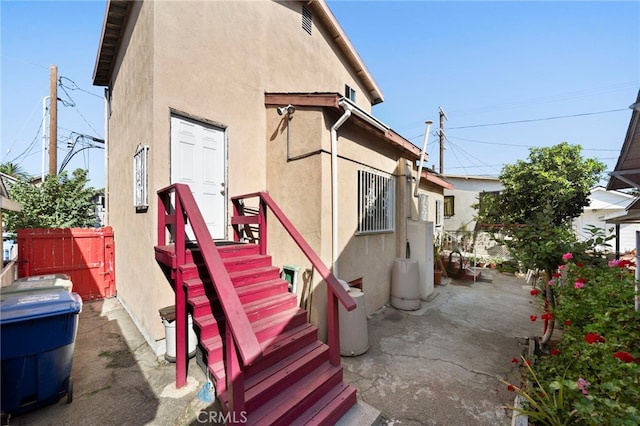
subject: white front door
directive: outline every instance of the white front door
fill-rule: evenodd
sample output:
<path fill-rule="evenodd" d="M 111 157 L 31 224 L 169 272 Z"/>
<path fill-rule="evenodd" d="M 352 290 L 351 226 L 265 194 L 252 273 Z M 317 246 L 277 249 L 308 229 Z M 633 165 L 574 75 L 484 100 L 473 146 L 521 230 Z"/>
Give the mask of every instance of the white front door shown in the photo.
<path fill-rule="evenodd" d="M 178 116 L 171 116 L 171 183 L 181 183 L 188 184 L 201 211 L 213 239 L 226 239 L 226 208 L 227 204 L 226 187 L 226 143 L 225 130 L 215 126 Z M 193 233 L 189 227 L 187 233 L 188 239 L 194 239 Z"/>

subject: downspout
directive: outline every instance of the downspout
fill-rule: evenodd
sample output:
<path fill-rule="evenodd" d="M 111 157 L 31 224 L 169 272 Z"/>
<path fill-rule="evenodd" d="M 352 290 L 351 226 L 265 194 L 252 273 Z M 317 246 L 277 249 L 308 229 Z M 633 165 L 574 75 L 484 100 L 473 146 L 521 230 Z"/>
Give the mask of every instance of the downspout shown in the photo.
<path fill-rule="evenodd" d="M 433 122 L 430 119 L 425 122 L 426 126 L 426 131 L 424 136 L 423 145 L 420 158 L 420 162 L 418 170 L 414 192 L 413 196 L 418 198 L 418 191 L 421 178 L 421 175 L 425 158 L 427 146 L 427 143 L 430 131 L 430 127 Z"/>
<path fill-rule="evenodd" d="M 334 276 L 338 277 L 338 269 L 337 265 L 338 255 L 338 177 L 337 162 L 338 158 L 337 149 L 337 131 L 352 114 L 353 109 L 348 103 L 340 102 L 340 106 L 345 110 L 343 115 L 337 120 L 330 130 L 331 138 L 331 168 L 332 190 L 332 271 Z"/>

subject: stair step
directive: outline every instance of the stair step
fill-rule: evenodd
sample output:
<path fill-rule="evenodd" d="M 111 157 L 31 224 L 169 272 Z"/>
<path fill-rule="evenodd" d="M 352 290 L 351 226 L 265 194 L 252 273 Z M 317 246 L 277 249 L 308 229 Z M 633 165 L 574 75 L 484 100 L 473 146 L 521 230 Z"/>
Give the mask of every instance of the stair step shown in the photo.
<path fill-rule="evenodd" d="M 224 257 L 223 262 L 228 272 L 232 272 L 249 269 L 272 266 L 272 259 L 270 255 L 257 255 L 241 256 L 225 258 Z"/>
<path fill-rule="evenodd" d="M 308 323 L 304 323 L 273 338 L 262 343 L 262 356 L 252 364 L 245 367 L 245 376 L 250 377 L 256 374 L 267 366 L 277 363 L 291 353 L 299 350 L 318 341 L 317 331 L 317 327 Z M 209 370 L 213 376 L 220 384 L 216 389 L 223 390 L 225 377 L 224 364 L 222 360 L 208 363 Z"/>
<path fill-rule="evenodd" d="M 237 243 L 235 244 L 229 244 L 221 245 L 217 246 L 219 254 L 223 259 L 228 258 L 242 256 L 255 255 L 259 254 L 260 246 L 256 244 L 244 243 Z"/>
<path fill-rule="evenodd" d="M 315 425 L 322 425 L 335 424 L 351 407 L 357 403 L 356 393 L 356 388 L 345 383 L 341 382 L 327 393 L 297 419 L 296 422 L 310 426 Z"/>
<path fill-rule="evenodd" d="M 253 323 L 262 319 L 279 313 L 297 306 L 297 298 L 290 293 L 278 294 L 260 300 L 245 304 L 243 306 L 250 322 Z M 221 319 L 217 320 L 212 313 L 207 310 L 210 305 L 205 302 L 204 305 L 200 304 L 194 304 L 194 320 L 200 330 L 200 337 L 204 340 L 220 334 L 220 329 L 223 328 L 224 320 L 221 311 L 219 316 Z M 199 303 L 207 299 L 207 295 L 195 297 L 194 303 Z"/>
<path fill-rule="evenodd" d="M 280 293 L 288 293 L 288 282 L 280 278 L 276 278 L 235 288 L 242 303 L 246 303 Z M 206 294 L 213 299 L 217 298 L 212 284 L 210 280 L 203 281 L 198 278 L 184 280 L 184 285 L 187 290 L 187 297 L 192 297 L 201 296 Z"/>
<path fill-rule="evenodd" d="M 267 401 L 271 395 L 285 391 L 297 381 L 301 379 L 306 375 L 308 371 L 315 369 L 328 360 L 328 347 L 321 342 L 316 341 L 284 358 L 278 362 L 260 370 L 258 373 L 251 376 L 246 375 L 245 384 L 245 402 L 247 411 L 252 411 L 256 409 Z"/>
<path fill-rule="evenodd" d="M 283 392 L 276 395 L 269 401 L 248 414 L 248 423 L 259 425 L 285 425 L 298 424 L 297 418 L 315 405 L 320 399 L 332 389 L 342 383 L 342 367 L 332 365 L 327 361 L 320 366 L 311 371 L 303 378 L 288 388 L 287 392 Z"/>
<path fill-rule="evenodd" d="M 306 311 L 296 308 L 292 308 L 266 318 L 264 318 L 252 323 L 252 327 L 259 342 L 271 341 L 274 337 L 299 326 L 306 323 Z M 217 335 L 205 339 L 201 338 L 200 341 L 201 345 L 206 352 L 210 365 L 222 359 L 222 340 L 221 336 Z"/>
<path fill-rule="evenodd" d="M 246 270 L 236 271 L 229 274 L 232 281 L 235 287 L 240 287 L 246 285 L 253 284 L 267 280 L 275 279 L 280 277 L 280 272 L 279 268 L 272 266 L 268 267 L 254 268 Z"/>

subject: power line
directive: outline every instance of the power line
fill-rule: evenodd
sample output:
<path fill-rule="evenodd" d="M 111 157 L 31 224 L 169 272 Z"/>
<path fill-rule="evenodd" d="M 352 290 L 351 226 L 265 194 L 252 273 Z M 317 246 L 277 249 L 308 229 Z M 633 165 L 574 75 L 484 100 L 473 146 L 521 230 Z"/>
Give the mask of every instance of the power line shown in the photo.
<path fill-rule="evenodd" d="M 608 110 L 604 111 L 584 113 L 569 115 L 548 117 L 544 118 L 523 120 L 504 122 L 474 125 L 453 127 L 448 130 L 473 128 L 493 126 L 499 126 L 503 125 L 524 123 L 544 121 L 560 119 L 603 114 L 608 113 L 624 111 L 628 111 L 628 108 L 621 108 L 623 109 Z"/>
<path fill-rule="evenodd" d="M 481 140 L 464 138 L 454 137 L 450 136 L 449 139 L 459 140 L 464 141 L 479 143 L 491 145 L 505 146 L 514 147 L 535 148 L 539 147 L 536 145 L 529 145 L 515 144 L 496 142 L 485 141 Z M 617 149 L 606 149 L 584 148 L 583 146 L 582 151 L 599 151 L 618 152 L 621 150 Z"/>

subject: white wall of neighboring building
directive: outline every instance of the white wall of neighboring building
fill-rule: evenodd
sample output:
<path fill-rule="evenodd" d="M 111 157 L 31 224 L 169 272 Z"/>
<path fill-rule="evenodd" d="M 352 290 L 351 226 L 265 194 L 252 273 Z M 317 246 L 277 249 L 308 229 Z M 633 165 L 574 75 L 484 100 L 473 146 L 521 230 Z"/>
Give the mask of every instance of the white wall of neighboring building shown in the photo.
<path fill-rule="evenodd" d="M 607 191 L 602 187 L 594 187 L 591 192 L 589 206 L 585 208 L 583 214 L 574 220 L 573 224 L 574 228 L 577 233 L 580 240 L 584 240 L 590 237 L 590 233 L 586 229 L 589 225 L 606 230 L 607 234 L 614 233 L 615 225 L 606 223 L 604 217 L 611 214 L 621 212 L 636 198 L 634 196 L 618 191 Z M 640 224 L 632 224 L 620 224 L 620 251 L 623 252 L 629 251 L 635 248 L 635 232 L 640 229 Z M 608 242 L 611 251 L 615 250 L 616 242 L 615 238 Z"/>
<path fill-rule="evenodd" d="M 452 217 L 445 217 L 444 224 L 444 230 L 454 232 L 460 230 L 464 227 L 471 232 L 474 228 L 476 211 L 472 206 L 478 202 L 480 192 L 502 191 L 503 187 L 497 177 L 473 176 L 451 175 L 445 175 L 446 180 L 453 184 L 454 190 L 449 190 L 445 189 L 444 196 L 454 196 L 455 209 Z"/>

